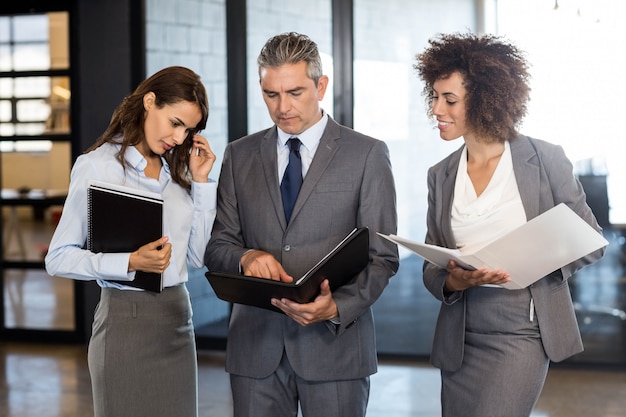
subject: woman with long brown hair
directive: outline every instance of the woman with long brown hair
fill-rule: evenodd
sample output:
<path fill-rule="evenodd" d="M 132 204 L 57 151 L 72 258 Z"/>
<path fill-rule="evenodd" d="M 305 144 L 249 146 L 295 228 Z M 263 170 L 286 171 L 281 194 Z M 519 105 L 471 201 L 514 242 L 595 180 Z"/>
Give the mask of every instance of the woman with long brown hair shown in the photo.
<path fill-rule="evenodd" d="M 108 128 L 97 142 L 77 159 L 72 169 L 68 197 L 45 260 L 48 273 L 78 280 L 96 280 L 101 288 L 101 299 L 96 309 L 88 355 L 96 417 L 147 416 L 197 417 L 197 363 L 190 298 L 185 283 L 188 278 L 187 266 L 202 268 L 204 251 L 210 235 L 215 214 L 216 183 L 208 178 L 216 158 L 206 139 L 197 133 L 205 128 L 208 117 L 208 102 L 205 89 L 198 75 L 185 67 L 167 67 L 148 78 L 116 108 Z M 163 237 L 126 253 L 94 253 L 84 248 L 87 237 L 87 188 L 91 179 L 159 194 L 163 201 Z M 159 293 L 142 290 L 131 285 L 138 270 L 162 274 L 164 289 Z"/>

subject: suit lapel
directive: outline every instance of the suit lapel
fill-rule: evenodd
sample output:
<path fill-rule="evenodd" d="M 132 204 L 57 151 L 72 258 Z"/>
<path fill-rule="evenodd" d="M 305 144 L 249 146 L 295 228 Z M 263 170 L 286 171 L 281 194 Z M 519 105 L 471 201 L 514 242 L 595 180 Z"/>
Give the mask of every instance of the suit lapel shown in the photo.
<path fill-rule="evenodd" d="M 538 164 L 537 152 L 530 142 L 528 138 L 524 136 L 519 136 L 515 139 L 510 141 L 513 164 L 513 168 L 521 198 L 525 211 L 527 219 L 529 220 L 539 215 L 539 210 L 540 198 L 539 194 L 540 174 L 540 168 Z"/>
<path fill-rule="evenodd" d="M 442 211 L 438 214 L 445 245 L 452 248 L 456 247 L 456 242 L 454 238 L 451 226 L 452 204 L 454 197 L 455 182 L 461 155 L 464 146 L 463 146 L 453 153 L 446 168 L 445 175 L 442 185 L 442 194 L 443 198 L 440 206 Z"/>
<path fill-rule="evenodd" d="M 276 126 L 268 131 L 261 141 L 260 146 L 261 159 L 263 167 L 263 174 L 265 178 L 270 198 L 274 206 L 277 216 L 280 220 L 281 227 L 285 230 L 287 228 L 287 224 L 283 208 L 277 169 L 277 141 L 278 136 Z"/>
<path fill-rule="evenodd" d="M 297 198 L 292 215 L 292 221 L 296 218 L 299 212 L 313 191 L 339 148 L 340 131 L 339 126 L 333 119 L 329 117 L 327 124 L 311 164 L 304 179 L 302 186 Z"/>

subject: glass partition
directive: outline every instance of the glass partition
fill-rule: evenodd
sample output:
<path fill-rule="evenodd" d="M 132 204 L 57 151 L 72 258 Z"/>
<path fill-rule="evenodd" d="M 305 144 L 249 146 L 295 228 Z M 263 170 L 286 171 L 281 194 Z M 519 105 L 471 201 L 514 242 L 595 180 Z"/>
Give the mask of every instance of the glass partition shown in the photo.
<path fill-rule="evenodd" d="M 422 87 L 413 69 L 415 55 L 425 47 L 428 39 L 439 31 L 459 31 L 474 26 L 474 2 L 449 0 L 436 2 L 392 0 L 381 2 L 370 0 L 355 0 L 354 47 L 354 129 L 385 141 L 389 147 L 397 194 L 398 220 L 398 235 L 417 241 L 424 240 L 427 202 L 426 172 L 428 168 L 461 144 L 443 142 L 425 114 L 425 102 L 421 94 Z M 439 302 L 424 289 L 421 277 L 422 259 L 400 249 L 401 262 L 399 270 L 373 308 L 376 322 L 378 352 L 384 354 L 417 356 L 429 355 Z"/>
<path fill-rule="evenodd" d="M 174 65 L 183 65 L 193 70 L 200 75 L 208 96 L 210 113 L 206 128 L 201 134 L 207 138 L 217 158 L 209 177 L 217 181 L 224 150 L 227 144 L 227 126 L 228 106 L 226 94 L 227 76 L 226 72 L 227 58 L 225 31 L 226 11 L 226 0 L 201 0 L 193 3 L 180 0 L 164 2 L 146 2 L 146 71 L 148 76 L 167 66 Z M 205 277 L 206 268 L 189 268 L 189 280 L 187 284 L 193 307 L 193 322 L 199 348 L 221 348 L 225 342 L 230 311 L 229 304 L 217 298 Z M 172 14 L 177 10 L 185 15 L 184 21 L 176 24 L 172 23 Z M 164 41 L 163 27 L 168 27 L 173 40 Z"/>
<path fill-rule="evenodd" d="M 75 327 L 75 315 L 72 285 L 71 280 L 49 277 L 44 270 L 15 268 L 16 269 L 4 269 L 4 328 L 9 329 L 55 330 L 63 330 L 72 331 Z"/>
<path fill-rule="evenodd" d="M 610 243 L 604 257 L 597 263 L 578 272 L 569 280 L 585 351 L 567 361 L 574 362 L 616 364 L 626 364 L 626 284 L 623 271 L 626 264 L 626 195 L 623 190 L 626 179 L 626 164 L 622 161 L 626 146 L 623 130 L 615 128 L 616 114 L 622 107 L 622 98 L 626 93 L 626 85 L 621 81 L 626 58 L 621 52 L 626 46 L 626 30 L 623 25 L 623 19 L 626 14 L 626 3 L 612 0 L 497 0 L 498 33 L 516 42 L 526 53 L 531 66 L 531 101 L 521 131 L 528 135 L 561 145 L 574 165 L 574 170 L 581 182 L 589 204 Z M 527 30 L 531 22 L 535 30 Z"/>
<path fill-rule="evenodd" d="M 298 0 L 294 1 L 280 0 L 273 2 L 248 2 L 247 17 L 248 26 L 246 33 L 247 38 L 248 66 L 247 72 L 248 82 L 248 129 L 250 134 L 273 125 L 263 100 L 259 84 L 258 67 L 256 61 L 262 47 L 269 38 L 280 33 L 293 31 L 305 34 L 317 43 L 322 59 L 323 72 L 329 76 L 330 80 L 324 99 L 320 105 L 328 114 L 333 115 L 333 80 L 331 0 L 316 1 Z"/>
<path fill-rule="evenodd" d="M 49 243 L 60 215 L 67 191 L 71 164 L 70 122 L 69 21 L 68 12 L 55 12 L 23 15 L 0 16 L 0 183 L 2 190 L 0 198 L 2 221 L 2 240 L 1 244 L 3 291 L 3 328 L 19 330 L 75 330 L 74 307 L 74 283 L 70 280 L 49 276 L 45 273 L 43 261 Z"/>

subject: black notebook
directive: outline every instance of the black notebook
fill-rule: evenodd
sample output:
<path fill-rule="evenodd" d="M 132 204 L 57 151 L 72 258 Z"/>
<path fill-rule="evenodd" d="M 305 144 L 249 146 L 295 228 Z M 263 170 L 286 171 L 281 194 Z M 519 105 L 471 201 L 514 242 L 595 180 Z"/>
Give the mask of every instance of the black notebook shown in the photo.
<path fill-rule="evenodd" d="M 93 180 L 89 182 L 87 193 L 88 205 L 88 236 L 86 244 L 87 249 L 95 253 L 114 253 L 133 252 L 144 245 L 162 237 L 162 218 L 163 202 L 159 194 L 115 184 L 107 183 Z M 134 281 L 119 280 L 114 282 L 155 292 L 161 292 L 163 288 L 162 274 L 140 271 L 136 271 Z"/>
<path fill-rule="evenodd" d="M 283 312 L 271 305 L 271 298 L 287 298 L 300 303 L 312 302 L 319 293 L 321 284 L 324 279 L 328 279 L 332 291 L 348 282 L 365 268 L 369 262 L 369 232 L 367 227 L 355 229 L 347 236 L 330 252 L 305 274 L 300 278 L 288 283 L 262 278 L 221 272 L 209 271 L 205 275 L 219 299 L 230 302 L 249 305 L 280 312 Z"/>

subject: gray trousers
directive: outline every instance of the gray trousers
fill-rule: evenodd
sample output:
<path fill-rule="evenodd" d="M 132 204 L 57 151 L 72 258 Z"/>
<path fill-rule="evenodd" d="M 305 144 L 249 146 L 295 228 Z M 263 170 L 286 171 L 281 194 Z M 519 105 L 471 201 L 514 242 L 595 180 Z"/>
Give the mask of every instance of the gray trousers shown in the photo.
<path fill-rule="evenodd" d="M 162 293 L 102 288 L 101 299 L 96 309 L 92 335 L 89 345 L 88 362 L 92 385 L 95 417 L 197 417 L 197 361 L 193 328 L 191 320 L 192 312 L 188 293 L 184 284 L 165 289 Z"/>
<path fill-rule="evenodd" d="M 458 371 L 450 372 L 442 371 L 442 405 L 443 417 L 528 417 L 540 395 L 548 370 L 549 360 L 544 351 L 537 319 L 531 311 L 531 298 L 529 290 L 509 290 L 498 288 L 476 287 L 466 291 L 466 320 L 464 353 L 462 366 Z"/>
<path fill-rule="evenodd" d="M 251 378 L 234 374 L 230 375 L 234 409 L 234 417 L 296 417 L 300 406 L 303 417 L 364 417 L 369 397 L 370 377 L 351 380 L 329 381 L 308 381 L 301 379 L 293 370 L 284 352 L 282 359 L 276 371 L 266 378 Z"/>

